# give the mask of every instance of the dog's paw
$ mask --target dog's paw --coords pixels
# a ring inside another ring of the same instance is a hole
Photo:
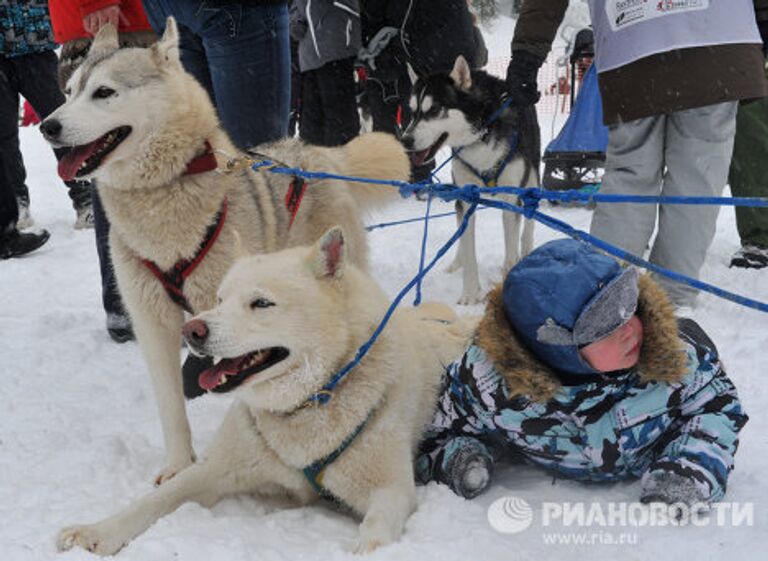
[[[363,555],[368,554],[381,547],[390,543],[383,540],[374,538],[365,538],[360,535],[353,545],[350,550],[354,555]]]
[[[76,546],[86,550],[92,553],[104,556],[116,554],[126,543],[121,539],[109,536],[108,533],[101,530],[98,525],[85,525],[81,526],[74,526],[62,529],[58,535],[56,543],[59,552],[67,551]]]
[[[159,486],[172,478],[184,469],[194,463],[195,460],[194,455],[186,459],[169,463],[161,472],[157,474],[154,480],[155,486]]]
[[[464,290],[458,302],[459,305],[473,305],[481,303],[483,300],[483,294],[480,288],[474,289]]]

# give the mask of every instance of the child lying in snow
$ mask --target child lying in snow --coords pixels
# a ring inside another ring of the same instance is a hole
[[[461,359],[450,365],[433,422],[426,434],[417,463],[417,477],[423,482],[434,480],[447,484],[459,495],[470,498],[482,492],[488,484],[494,461],[504,451],[516,452],[529,462],[566,477],[594,481],[611,481],[642,476],[642,502],[690,503],[716,501],[724,495],[740,431],[747,421],[733,385],[723,370],[714,344],[693,320],[676,320],[666,294],[651,279],[574,240],[556,240],[539,248],[510,270],[504,283],[492,292],[474,340]]]

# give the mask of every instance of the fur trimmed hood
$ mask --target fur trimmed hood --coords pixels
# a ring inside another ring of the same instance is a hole
[[[506,382],[510,394],[526,396],[533,400],[542,402],[550,400],[563,384],[556,372],[539,359],[525,346],[505,315],[503,301],[503,285],[499,284],[489,295],[486,310],[477,330],[476,343],[482,348]],[[642,381],[669,382],[680,381],[686,375],[686,356],[680,339],[673,307],[664,290],[646,274],[639,277],[639,292],[637,313],[643,324],[644,333],[638,369]]]

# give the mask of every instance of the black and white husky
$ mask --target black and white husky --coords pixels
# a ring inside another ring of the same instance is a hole
[[[498,114],[505,91],[505,82],[482,71],[470,69],[465,59],[459,56],[450,74],[438,74],[422,78],[411,75],[414,85],[410,103],[412,118],[403,134],[402,141],[410,153],[412,164],[420,165],[433,159],[443,145],[449,145],[454,151],[452,170],[454,182],[459,185],[474,184],[482,186],[533,186],[539,184],[540,138],[534,107],[519,110],[513,106]],[[473,215],[460,241],[457,256],[449,270],[463,269],[463,290],[459,304],[473,304],[479,302],[482,296],[477,265]],[[505,247],[505,271],[530,252],[533,245],[533,222],[514,212],[503,212]],[[457,220],[461,222],[466,204],[457,201]],[[509,194],[498,196],[515,202],[517,198]],[[521,238],[521,224],[524,220],[524,225]]]

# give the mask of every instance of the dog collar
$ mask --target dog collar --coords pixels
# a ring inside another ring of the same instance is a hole
[[[223,228],[228,209],[228,202],[226,196],[213,222],[209,225],[204,238],[200,244],[194,256],[190,259],[181,259],[168,271],[164,271],[155,263],[147,258],[142,260],[144,264],[161,283],[167,294],[172,301],[190,314],[194,313],[192,308],[184,294],[183,287],[186,279],[202,261],[215,242]]]
[[[211,145],[209,141],[206,139],[204,145],[205,149],[203,153],[197,156],[187,163],[187,165],[183,175],[193,175],[217,169],[218,165]]]

